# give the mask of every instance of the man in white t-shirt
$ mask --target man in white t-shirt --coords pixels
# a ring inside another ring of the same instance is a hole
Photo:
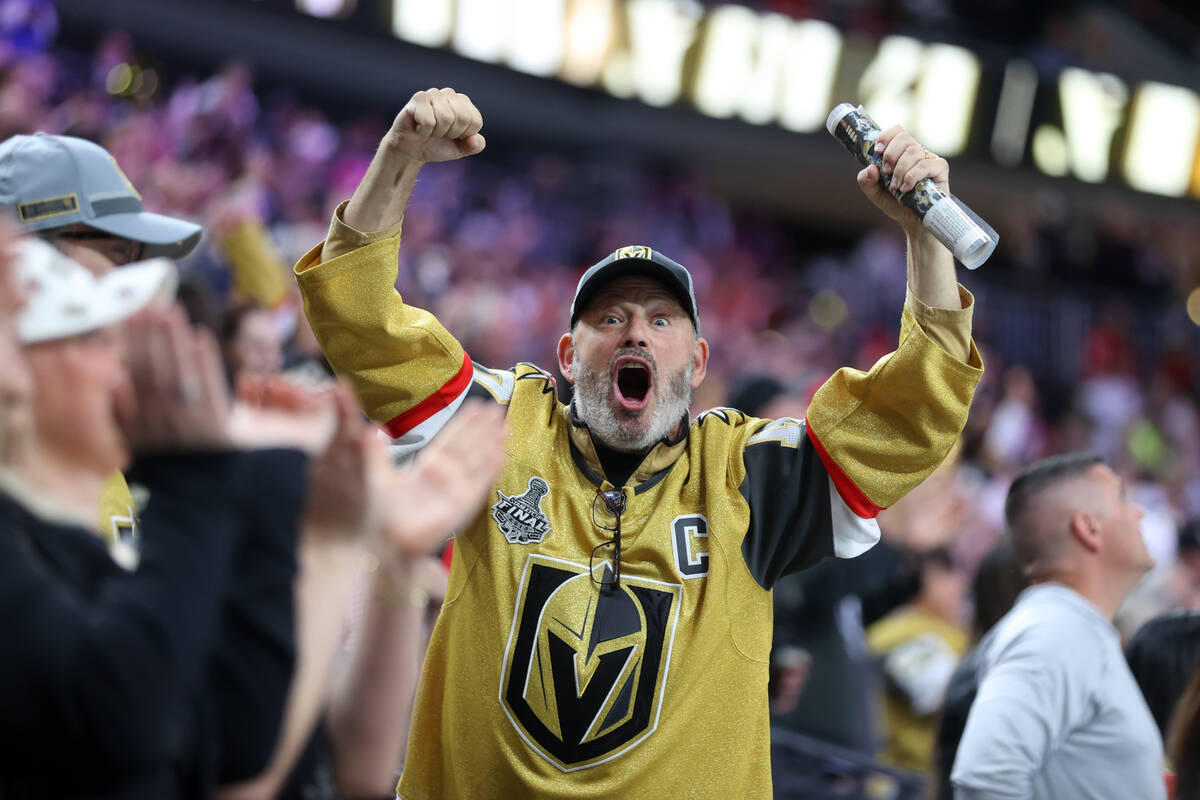
[[[1092,800],[1165,800],[1162,741],[1149,710],[1127,666],[1112,618],[1129,591],[1153,565],[1138,524],[1145,511],[1130,499],[1120,478],[1096,456],[1068,455],[1039,461],[1019,475],[1010,488],[1005,510],[1016,556],[1033,583],[981,644],[981,682],[957,752],[951,777],[957,800],[1043,799],[1088,798]]]

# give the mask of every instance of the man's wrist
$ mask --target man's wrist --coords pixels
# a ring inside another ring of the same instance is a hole
[[[315,515],[309,511],[301,520],[301,539],[304,546],[321,553],[338,553],[355,552],[361,548],[363,530],[361,525],[349,524],[344,520],[331,518],[329,514]]]
[[[380,148],[385,151],[389,159],[401,167],[405,167],[414,165],[418,168],[425,162],[411,151],[412,137],[406,137],[397,133],[393,130],[389,130],[382,139]]]
[[[304,524],[301,530],[300,545],[298,549],[298,558],[302,572],[318,576],[323,580],[330,580],[338,576],[347,576],[352,574],[362,552],[361,542],[351,536],[342,535],[346,532],[326,528],[318,529],[309,524]]]
[[[915,220],[910,223],[901,223],[910,245],[923,248],[936,244],[941,245],[935,235],[919,220]]]
[[[380,150],[389,150],[385,158],[378,154],[362,184],[348,203],[342,213],[342,220],[347,226],[363,233],[372,233],[384,230],[394,225],[400,220],[423,163],[407,153],[394,151],[386,138]]]
[[[912,266],[919,268],[923,266],[929,267],[938,264],[945,263],[945,259],[949,257],[948,267],[953,271],[953,258],[950,250],[927,228],[922,225],[918,224],[912,227],[905,226],[908,250],[912,257]],[[939,305],[935,303],[929,305]]]
[[[416,609],[425,609],[431,597],[421,585],[411,562],[399,558],[381,559],[374,553],[367,553],[364,557],[364,570],[369,577],[370,585],[374,594],[392,606]]]

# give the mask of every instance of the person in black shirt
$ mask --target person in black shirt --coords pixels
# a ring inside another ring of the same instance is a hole
[[[205,797],[227,774],[260,769],[274,744],[292,667],[291,583],[294,576],[294,534],[303,503],[306,456],[294,450],[234,451],[227,433],[228,402],[213,342],[190,331],[177,312],[149,310],[131,335],[147,347],[131,349],[127,370],[112,325],[169,293],[173,268],[165,262],[142,264],[100,280],[44,243],[25,240],[10,249],[0,270],[0,334],[6,361],[0,508],[0,605],[9,651],[0,664],[0,797]],[[107,472],[120,465],[104,461],[127,453],[125,441],[136,455],[132,469],[151,491],[143,516],[150,529],[136,570],[114,562],[94,528],[95,499]],[[46,429],[56,413],[64,435],[74,436],[75,450],[47,448]],[[270,565],[256,591],[234,579],[241,565]],[[13,416],[34,419],[32,437],[11,436]],[[14,287],[13,269],[31,293],[23,298]],[[137,389],[137,413],[126,404]]]

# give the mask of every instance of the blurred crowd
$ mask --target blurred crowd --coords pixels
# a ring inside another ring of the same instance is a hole
[[[961,445],[932,479],[880,518],[885,540],[878,555],[815,570],[778,590],[780,648],[773,693],[781,725],[862,752],[883,748],[893,765],[919,771],[932,770],[931,743],[908,751],[887,738],[936,711],[957,659],[972,641],[971,618],[983,601],[970,584],[1003,537],[1005,493],[1020,468],[1041,457],[1074,450],[1098,453],[1122,477],[1146,514],[1141,526],[1157,565],[1133,591],[1116,620],[1125,639],[1166,610],[1200,607],[1200,385],[1196,371],[1200,332],[1185,312],[1185,299],[1200,283],[1200,231],[1174,223],[1139,225],[1135,209],[1109,207],[1097,219],[1080,219],[1051,189],[998,223],[1003,248],[986,270],[963,280],[978,298],[974,332],[987,367]],[[405,219],[399,271],[408,302],[433,310],[476,362],[500,368],[524,360],[550,367],[580,270],[620,245],[645,242],[686,265],[693,275],[707,339],[718,343],[693,411],[728,404],[762,416],[803,416],[812,391],[842,363],[865,368],[892,348],[905,289],[904,242],[898,231],[880,230],[836,247],[771,218],[732,207],[681,166],[640,164],[623,155],[532,152],[495,142],[487,158],[448,163],[422,176]],[[113,155],[150,210],[197,222],[208,235],[181,263],[181,296],[191,315],[217,336],[231,384],[246,376],[323,375],[324,363],[299,309],[289,265],[324,237],[333,208],[353,191],[390,119],[378,114],[337,121],[285,90],[257,91],[251,69],[238,62],[201,78],[179,76],[141,54],[122,33],[107,34],[92,54],[55,49],[53,11],[32,1],[10,16],[0,51],[0,139],[40,130],[98,141]],[[878,664],[896,644],[894,614],[917,609],[954,654],[948,665],[923,661],[936,676],[908,694],[911,709],[897,712],[890,683],[869,676],[846,686],[863,708],[844,715],[845,731],[824,728],[836,690],[827,688],[857,665]]]

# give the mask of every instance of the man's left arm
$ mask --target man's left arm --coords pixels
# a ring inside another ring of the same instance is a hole
[[[897,501],[934,471],[960,436],[983,365],[969,335],[974,300],[956,281],[953,255],[925,229],[918,217],[879,184],[879,167],[869,166],[857,174],[860,186],[869,199],[904,229],[908,242],[908,295],[903,313],[899,346],[865,373],[842,368],[817,392],[807,414],[807,432],[842,497],[857,514],[872,516]],[[884,176],[889,179],[889,187],[906,191],[928,177],[944,192],[949,192],[948,162],[927,150],[898,125],[879,134],[878,145],[882,150]]]
[[[742,542],[742,554],[751,573],[760,585],[770,589],[781,575],[804,569],[829,556],[852,559],[874,546],[880,535],[875,516],[926,479],[943,461],[963,429],[976,385],[982,374],[982,362],[971,340],[972,295],[957,284],[952,254],[925,230],[919,219],[878,184],[879,168],[871,166],[858,173],[860,186],[871,201],[903,227],[908,239],[908,292],[902,316],[899,347],[865,372],[848,368],[839,369],[816,393],[803,422],[783,419],[752,429],[744,445],[739,488],[750,510],[750,524]],[[948,193],[948,163],[927,151],[898,126],[880,134],[885,170],[895,185],[905,190],[929,177]]]

